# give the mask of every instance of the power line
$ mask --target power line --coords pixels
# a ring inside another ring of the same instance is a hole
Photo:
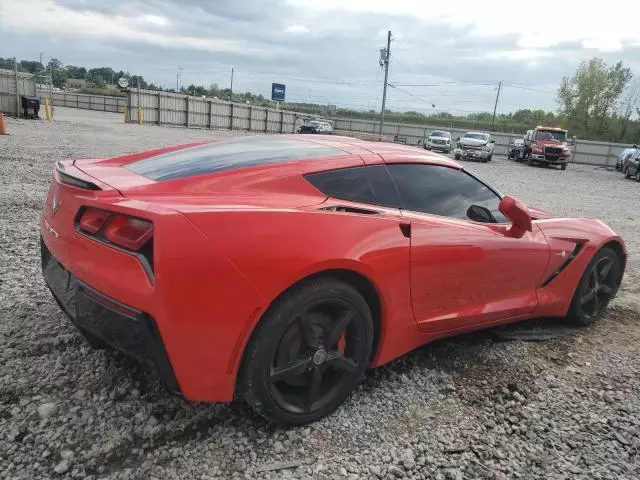
[[[274,77],[285,78],[298,81],[310,83],[330,84],[337,85],[341,85],[354,86],[366,84],[372,85],[376,83],[376,82],[370,80],[368,81],[363,80],[359,81],[335,80],[321,79],[314,78],[293,76],[284,74],[273,73],[263,72],[256,72],[240,70],[241,71],[236,70],[236,73],[239,73],[251,75],[265,75]]]
[[[445,82],[425,84],[406,84],[396,83],[397,86],[408,87],[429,87],[452,86],[467,86],[471,85],[482,86],[495,86],[496,81],[491,83],[483,81],[453,81],[449,82]]]
[[[407,95],[412,97],[429,104],[434,108],[435,108],[435,104],[432,102],[408,92],[398,87],[397,85],[389,83],[388,85],[393,88]]]
[[[556,94],[557,92],[549,90],[544,90],[521,85],[515,84],[508,82],[502,82],[507,86],[515,88],[534,92],[550,94]]]

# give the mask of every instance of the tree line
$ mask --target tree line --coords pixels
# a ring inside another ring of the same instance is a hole
[[[520,109],[510,113],[497,115],[494,122],[493,113],[485,112],[456,115],[445,112],[426,114],[415,111],[396,112],[390,110],[385,112],[385,121],[392,122],[439,126],[446,128],[455,128],[487,130],[493,125],[495,131],[522,133],[539,125],[564,127],[580,139],[634,143],[640,141],[640,78],[634,77],[633,72],[621,62],[608,66],[600,57],[582,62],[573,76],[563,78],[557,92],[558,111],[554,112],[542,110]],[[47,79],[50,70],[53,86],[64,89],[81,80],[75,91],[90,93],[118,94],[119,90],[115,86],[120,77],[128,78],[130,86],[154,90],[177,91],[173,88],[165,89],[146,81],[141,75],[105,67],[87,69],[82,66],[64,65],[57,59],[52,59],[46,66],[35,60],[23,60],[17,63],[18,71],[34,74],[44,73]],[[193,84],[180,88],[180,93],[197,96],[204,96],[262,106],[274,107],[275,103],[262,95],[245,92],[233,92],[228,88],[220,88],[214,83],[208,87]],[[311,103],[286,103],[286,109],[327,117],[336,116],[379,121],[379,112],[334,107]],[[14,59],[0,58],[0,69],[15,69]]]

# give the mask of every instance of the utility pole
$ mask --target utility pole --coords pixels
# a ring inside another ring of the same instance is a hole
[[[232,101],[233,89],[234,67],[233,69],[232,67],[231,71],[230,88],[230,92],[229,101]]]
[[[42,51],[39,55],[39,62],[41,66],[43,66],[42,61],[43,54]]]
[[[501,87],[501,81],[499,81],[499,83],[495,102],[492,120],[491,129],[493,132],[494,128],[495,120],[496,116],[496,112],[499,98]]]
[[[176,93],[180,93],[180,89],[182,78],[182,73],[183,69],[184,68],[180,67],[177,72],[176,79]]]
[[[390,56],[390,52],[391,32],[389,29],[387,39],[387,45],[386,49],[381,49],[379,62],[381,67],[383,67],[385,71],[384,80],[381,113],[379,132],[381,136],[383,132],[384,116],[385,109],[386,103],[386,98],[388,79],[388,75]]]

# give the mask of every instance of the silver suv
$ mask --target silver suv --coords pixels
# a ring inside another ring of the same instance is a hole
[[[425,140],[424,144],[424,148],[428,150],[441,151],[446,153],[450,153],[453,147],[452,142],[451,133],[447,131],[433,130],[435,131],[431,131]]]

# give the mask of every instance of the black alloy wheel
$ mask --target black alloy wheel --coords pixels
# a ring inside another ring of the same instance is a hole
[[[620,282],[621,264],[619,257],[611,248],[603,248],[594,257],[587,267],[576,290],[569,313],[568,318],[571,322],[577,325],[590,325],[600,319],[609,302],[616,293]]]
[[[268,419],[278,424],[299,425],[309,423],[326,415],[337,408],[347,397],[361,379],[370,359],[373,337],[372,319],[368,306],[359,293],[349,285],[338,280],[326,278],[307,283],[295,288],[268,311],[254,334],[250,345],[246,352],[241,377],[241,391],[246,401],[259,413]]]

